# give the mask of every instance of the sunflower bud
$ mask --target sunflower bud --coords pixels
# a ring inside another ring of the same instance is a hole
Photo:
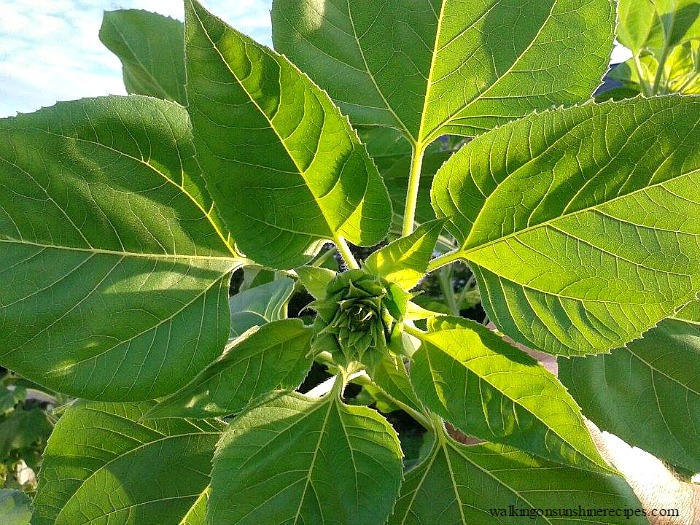
[[[393,329],[403,316],[410,295],[378,276],[373,275],[363,270],[351,270],[338,275],[328,283],[325,300],[316,301],[310,305],[318,314],[314,325],[316,334],[312,344],[312,352],[331,351],[339,364],[344,365],[354,361],[372,360],[385,354],[389,345]]]

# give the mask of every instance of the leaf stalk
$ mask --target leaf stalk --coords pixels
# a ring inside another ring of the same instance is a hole
[[[423,158],[425,147],[422,143],[417,143],[413,145],[408,185],[404,215],[402,232],[402,236],[405,237],[409,235],[413,232],[416,212]]]

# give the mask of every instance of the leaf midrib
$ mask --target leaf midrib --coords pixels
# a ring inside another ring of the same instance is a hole
[[[46,130],[40,130],[41,132],[64,139],[90,144],[99,148],[103,148],[116,154],[122,156],[140,164],[159,176],[167,183],[177,188],[184,195],[199,209],[205,219],[206,218],[228,252],[236,256],[227,239],[211,219],[210,214],[213,213],[213,199],[210,211],[205,210],[199,202],[190,194],[185,189],[183,185],[178,184],[175,180],[170,178],[150,164],[146,160],[137,158],[112,146],[99,142],[81,137],[69,136],[64,134]],[[158,107],[159,112],[164,117],[164,121],[170,125],[170,122]],[[180,167],[184,178],[185,169],[180,161]],[[176,147],[178,157],[181,162],[180,150]],[[172,105],[180,106],[174,102],[167,102]],[[42,189],[49,196],[47,190],[42,187]],[[76,227],[81,235],[82,237],[82,232]]]
[[[92,248],[87,248],[59,245],[54,245],[29,241],[23,239],[5,238],[0,238],[0,243],[25,245],[45,249],[52,249],[73,252],[86,253],[92,255],[105,255],[116,256],[122,258],[143,258],[155,260],[193,260],[216,261],[226,262],[233,265],[241,263],[243,259],[239,257],[234,257],[219,255],[211,255],[207,256],[170,254],[144,253]]]
[[[309,186],[306,177],[306,170],[302,169],[286,143],[286,139],[282,137],[274,125],[272,121],[262,109],[258,103],[250,94],[236,74],[231,68],[228,62],[212,39],[196,9],[192,6],[192,13],[196,18],[203,33],[231,75],[236,81],[251,102],[268,123],[269,127],[274,133],[284,148],[287,153],[287,157],[292,161],[299,175],[304,181],[304,186],[313,198],[334,240],[336,240],[337,234],[331,227],[331,222],[323,206],[320,205],[319,199]],[[276,61],[276,57],[268,52],[264,51],[266,57]],[[308,77],[290,63],[292,68],[305,78]],[[260,221],[267,225],[286,231],[286,229]],[[314,154],[314,158],[317,158],[318,149]],[[197,110],[201,113],[204,114],[201,110]],[[305,233],[307,236],[312,234]]]
[[[528,225],[527,227],[510,233],[509,234],[473,247],[465,249],[461,248],[454,252],[459,254],[467,260],[471,262],[470,254],[476,253],[512,239],[522,243],[518,238],[522,234],[536,230],[541,228],[550,227],[558,231],[562,231],[555,226],[556,222],[565,218],[575,217],[593,211],[599,211],[597,208],[611,204],[619,200],[629,198],[634,195],[665,184],[679,179],[683,177],[689,177],[700,172],[700,168],[680,174],[676,177],[670,178],[655,184],[652,184],[631,192],[620,195],[603,203],[597,203],[588,207],[577,210],[573,212],[546,220],[533,226]],[[607,253],[618,259],[622,259],[622,257],[608,252],[599,247],[594,245],[588,241],[574,237],[578,241],[588,244],[596,250]],[[673,274],[671,272],[649,268],[654,271],[662,271],[667,274]],[[627,260],[636,266],[643,266],[636,262]],[[678,273],[679,276],[691,276],[696,274],[682,274]],[[529,287],[543,293],[552,293],[545,291]],[[687,234],[694,237],[700,237],[700,235],[699,234]],[[621,222],[626,222],[616,218],[615,219]],[[520,282],[515,284],[523,285]],[[599,302],[609,302],[607,301],[596,301]]]

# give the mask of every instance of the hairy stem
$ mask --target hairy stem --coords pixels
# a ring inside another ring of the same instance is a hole
[[[334,240],[337,248],[349,269],[359,269],[359,265],[354,257],[347,244],[345,240],[341,236],[336,236]]]
[[[440,287],[443,294],[445,303],[453,315],[459,316],[460,312],[455,296],[454,289],[452,281],[453,275],[452,267],[443,267],[438,272],[438,278]]]
[[[429,273],[458,260],[461,258],[459,254],[455,252],[448,252],[437,257],[429,262],[426,274]]]
[[[413,146],[406,201],[404,212],[402,235],[404,237],[409,235],[413,232],[416,212],[423,157],[425,150],[424,144],[418,143]]]
[[[638,54],[634,54],[634,61],[640,83],[643,89],[644,94],[647,96],[652,96],[652,88],[647,81],[645,76],[643,67]]]

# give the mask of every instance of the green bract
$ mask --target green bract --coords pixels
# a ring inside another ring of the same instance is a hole
[[[369,273],[363,270],[350,270],[336,276],[328,283],[325,298],[314,302],[309,306],[319,313],[313,326],[316,334],[312,344],[312,349],[316,354],[325,351],[335,354],[336,358],[340,364],[347,365],[352,362],[373,362],[387,351],[394,328],[402,321],[410,295],[381,277]],[[373,356],[364,356],[368,352],[372,352]]]
[[[37,384],[76,399],[41,421],[56,424],[44,451],[31,522],[37,525],[504,525],[514,511],[544,525],[649,524],[640,512],[600,515],[600,509],[633,509],[647,505],[601,456],[585,419],[653,453],[687,476],[700,469],[700,101],[696,96],[700,74],[700,7],[693,0],[273,0],[273,50],[242,34],[192,0],[185,0],[185,22],[135,10],[106,13],[99,39],[121,59],[128,95],[63,102],[30,114],[0,120],[0,364],[17,384],[0,402],[0,443],[8,458],[39,447],[17,402]],[[616,36],[635,53],[611,74],[624,85],[595,99]],[[16,492],[0,492],[0,523],[27,525],[29,506]],[[560,376],[533,358],[528,349],[544,352]]]

